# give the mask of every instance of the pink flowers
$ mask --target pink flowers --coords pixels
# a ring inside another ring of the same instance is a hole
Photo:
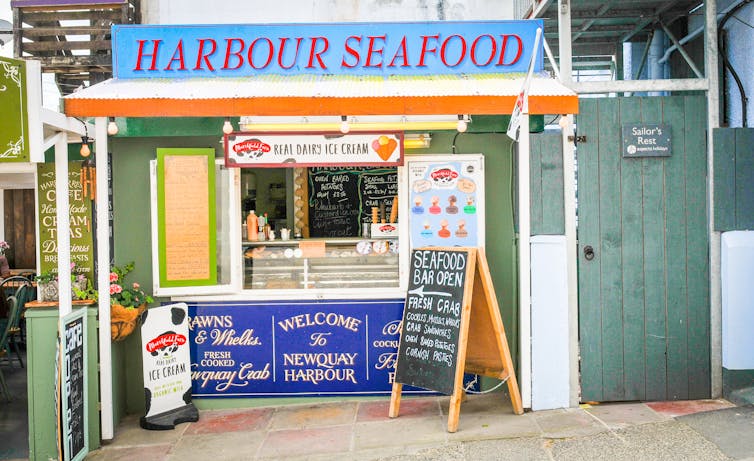
[[[112,283],[117,281],[119,277],[117,273],[113,272],[110,272],[109,279],[110,282]]]
[[[111,283],[110,288],[110,295],[118,294],[122,292],[122,288],[121,286],[117,284]]]

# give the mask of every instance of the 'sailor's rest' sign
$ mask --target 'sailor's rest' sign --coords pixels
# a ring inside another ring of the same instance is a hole
[[[537,27],[544,28],[541,20],[511,21],[388,23],[205,25],[113,25],[113,72],[116,78],[193,77],[238,77],[261,74],[281,75],[292,74],[418,75],[471,73],[496,73],[525,72],[531,55]],[[543,69],[543,55],[541,47],[537,52],[535,71]]]

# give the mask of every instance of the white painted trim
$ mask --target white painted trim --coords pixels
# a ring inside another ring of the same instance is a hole
[[[68,184],[69,169],[68,164],[68,145],[64,137],[59,137],[55,145],[56,220],[57,244],[58,253],[57,266],[58,273],[59,315],[61,319],[72,312],[71,284],[70,251],[69,189]]]
[[[99,294],[99,327],[100,399],[101,439],[110,441],[114,436],[112,373],[112,351],[111,342],[109,277],[110,267],[110,252],[108,190],[108,150],[107,119],[99,116],[95,121],[95,162],[97,167],[96,184],[96,235],[98,276],[96,282]]]
[[[376,299],[397,299],[406,297],[406,288],[387,288],[355,289],[318,289],[302,290],[298,289],[260,290],[249,290],[229,295],[176,296],[171,298],[171,301],[180,302],[231,301],[247,301],[251,302],[260,301],[285,300],[311,300],[334,299],[357,299],[361,300]]]
[[[150,203],[151,229],[153,296],[169,297],[173,300],[184,299],[206,295],[211,296],[236,294],[242,291],[243,269],[243,263],[241,251],[237,251],[238,255],[230,262],[231,280],[228,284],[206,286],[160,287],[159,246],[157,164],[157,160],[150,160]],[[229,210],[219,210],[223,212],[231,213],[229,221],[230,228],[226,237],[240,250],[241,246],[240,222],[240,178],[235,174],[230,174],[227,185],[230,196]],[[215,165],[224,165],[224,159],[215,159]],[[236,210],[237,214],[231,211]]]
[[[569,86],[572,82],[572,70],[573,66],[572,61],[571,21],[570,3],[563,0],[558,0],[558,3],[562,1],[566,4],[558,8],[559,13],[558,20],[559,42],[560,81],[564,85]]]
[[[95,127],[89,123],[86,123],[87,129],[84,128],[84,122],[72,117],[68,117],[61,113],[42,108],[40,115],[41,122],[55,130],[64,132],[68,135],[76,136],[93,135],[95,130]]]
[[[717,22],[716,16],[717,2],[705,1],[706,42],[705,51],[705,70],[709,83],[707,94],[707,209],[709,239],[710,313],[710,362],[711,398],[719,398],[722,394],[722,341],[721,254],[721,234],[714,229],[714,129],[720,127],[719,100]]]
[[[44,149],[42,148],[43,138],[43,128],[41,120],[42,101],[41,78],[41,65],[40,61],[32,60],[26,60],[26,101],[27,109],[29,150],[30,156],[30,162],[44,162]]]
[[[54,146],[59,140],[61,137],[67,144],[67,137],[66,133],[62,132],[57,132],[50,137],[43,140],[41,148],[42,152],[43,152]],[[42,163],[44,160],[42,158]]]
[[[531,408],[531,284],[530,221],[530,178],[529,174],[530,162],[530,123],[528,111],[528,104],[525,100],[525,110],[521,115],[518,156],[518,166],[517,171],[519,184],[518,188],[519,266],[519,335],[520,353],[519,368],[522,403],[524,408]]]
[[[569,386],[570,390],[569,405],[576,408],[580,401],[579,347],[578,290],[578,275],[577,268],[578,248],[576,218],[575,162],[574,151],[575,146],[573,142],[568,140],[568,136],[573,134],[573,115],[566,115],[567,124],[562,133],[562,145],[564,188],[564,214],[565,220],[566,254],[568,323],[569,337],[568,345],[569,351]]]

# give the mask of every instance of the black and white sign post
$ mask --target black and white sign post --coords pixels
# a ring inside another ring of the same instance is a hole
[[[188,308],[184,302],[147,309],[141,316],[141,327],[144,389],[146,401],[146,415],[140,419],[141,428],[153,430],[164,430],[173,429],[178,423],[198,421],[198,411],[191,401],[192,391],[190,371],[190,353],[188,325]]]

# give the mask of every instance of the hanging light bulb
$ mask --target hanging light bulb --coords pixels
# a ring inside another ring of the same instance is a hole
[[[80,150],[80,155],[83,157],[88,157],[91,153],[91,151],[88,144],[89,140],[87,136],[84,136],[80,139],[82,139],[82,144]]]
[[[228,134],[232,133],[233,131],[233,127],[230,121],[230,117],[226,117],[225,121],[222,128],[223,133]]]
[[[341,133],[346,134],[350,131],[350,126],[347,119],[347,116],[341,116],[341,122],[340,129]]]
[[[569,123],[568,117],[566,114],[562,114],[559,121],[559,126],[560,126],[562,130],[564,130],[568,127]]]
[[[117,134],[119,130],[117,125],[113,117],[109,117],[109,122],[107,128],[107,133],[112,136],[113,136]]]
[[[458,115],[457,131],[461,133],[462,133],[466,132],[467,128],[467,122],[464,116],[465,115]]]

